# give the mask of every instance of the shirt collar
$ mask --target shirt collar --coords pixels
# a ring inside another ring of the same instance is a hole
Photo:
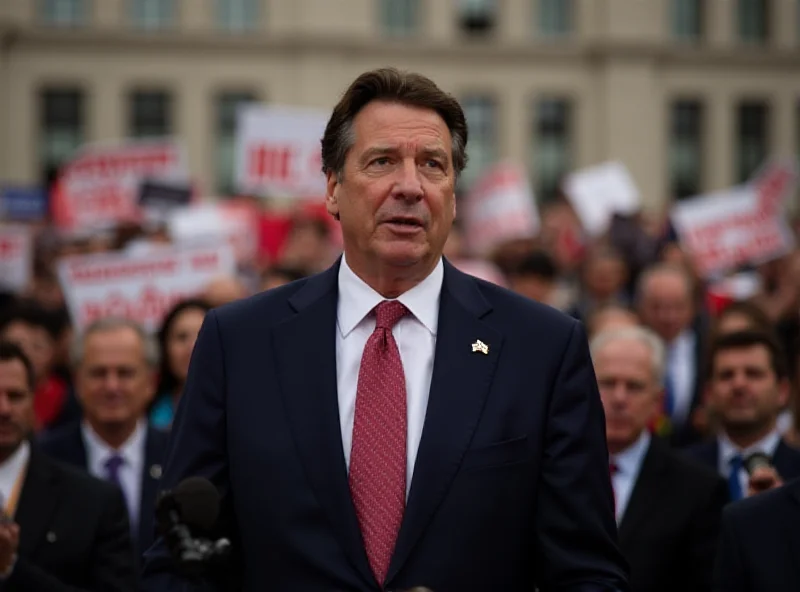
[[[622,474],[633,475],[636,473],[649,446],[651,439],[651,435],[647,430],[643,430],[640,436],[631,446],[619,453],[612,456],[612,462],[616,465],[618,472]]]
[[[339,298],[337,308],[338,325],[342,337],[347,337],[352,331],[369,313],[374,307],[385,299],[353,272],[342,255],[338,278]],[[444,274],[443,263],[441,257],[434,270],[421,282],[396,299],[405,305],[418,321],[424,325],[432,335],[436,335],[438,323],[439,303]]]
[[[129,464],[133,463],[136,459],[140,457],[143,447],[146,434],[146,424],[144,420],[140,420],[131,436],[127,439],[119,449],[114,449],[102,439],[85,420],[82,424],[82,433],[90,453],[100,462],[104,462],[113,455],[119,455]]]
[[[4,462],[0,466],[0,482],[15,483],[20,473],[26,465],[29,459],[30,453],[30,445],[28,440],[23,440],[15,452]]]
[[[737,445],[732,442],[724,432],[721,432],[719,436],[720,454],[720,460],[724,466],[728,466],[732,458],[737,455],[741,455],[743,459],[755,453],[763,453],[770,457],[773,457],[780,442],[780,435],[776,429],[769,433],[769,434],[759,441],[744,449],[740,449]]]

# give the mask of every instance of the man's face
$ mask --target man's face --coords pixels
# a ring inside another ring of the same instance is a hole
[[[665,341],[669,344],[692,323],[693,309],[692,300],[687,280],[677,273],[661,273],[651,277],[644,288],[640,305],[640,315],[643,323],[654,331]]]
[[[635,339],[621,338],[607,343],[594,355],[593,361],[606,418],[606,433],[609,450],[616,453],[632,445],[660,410],[664,391],[657,382],[653,366],[653,354],[645,343]]]
[[[623,288],[625,279],[626,269],[625,262],[618,258],[610,256],[603,256],[590,261],[586,269],[584,276],[585,286],[588,293],[594,298],[601,300],[605,300],[614,296]]]
[[[19,359],[0,361],[0,457],[5,459],[16,450],[23,440],[31,431],[34,425],[33,396],[24,364]]]
[[[43,327],[31,325],[17,321],[10,323],[3,334],[3,338],[16,344],[20,347],[31,362],[37,383],[47,377],[51,372],[56,350],[56,344],[48,331]]]
[[[91,421],[107,425],[113,424],[122,425],[133,423],[142,417],[154,395],[155,379],[153,370],[146,362],[143,342],[135,330],[128,326],[91,333],[85,338],[83,359],[76,372],[76,390],[87,417]]]
[[[769,351],[765,346],[757,344],[752,346],[719,351],[714,357],[712,374],[706,396],[709,407],[719,418],[726,430],[732,433],[755,433],[769,428],[776,419],[779,412],[788,401],[789,387],[787,382],[778,380],[773,368]]]
[[[357,269],[372,270],[377,273],[394,269],[433,267],[441,254],[455,215],[455,175],[452,160],[451,134],[443,119],[435,111],[377,101],[369,104],[360,111],[353,123],[355,141],[348,153],[341,179],[333,172],[328,173],[326,202],[329,213],[340,216],[346,255]]]

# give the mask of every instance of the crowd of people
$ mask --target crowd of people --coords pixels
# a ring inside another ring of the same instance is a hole
[[[581,321],[589,337],[593,366],[605,415],[608,452],[620,546],[631,568],[631,587],[635,592],[707,591],[720,582],[729,582],[723,590],[734,590],[720,545],[726,508],[743,498],[772,495],[764,492],[800,476],[800,251],[749,270],[760,278],[758,293],[711,311],[705,283],[667,225],[654,224],[641,217],[619,218],[606,235],[590,242],[570,239],[567,231],[574,218],[565,199],[543,208],[540,236],[508,241],[479,263],[485,276],[522,296],[548,304]],[[46,229],[38,237],[32,284],[22,293],[4,295],[0,315],[0,484],[6,516],[15,518],[0,525],[0,578],[8,577],[13,590],[131,590],[141,555],[155,539],[154,511],[171,425],[182,395],[196,339],[208,310],[325,270],[340,253],[325,214],[297,215],[277,256],[272,261],[250,262],[237,277],[217,278],[204,291],[168,310],[158,331],[150,334],[131,319],[103,318],[78,331],[73,330],[55,270],[56,262],[65,255],[123,249],[129,241],[168,241],[160,233],[126,227],[115,234],[54,241]],[[443,253],[456,267],[474,265],[458,226],[453,226]],[[768,460],[754,469],[750,464],[759,453]],[[20,492],[23,469],[29,474]]]

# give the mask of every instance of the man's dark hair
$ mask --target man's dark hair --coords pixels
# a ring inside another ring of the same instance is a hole
[[[778,380],[784,380],[788,375],[786,357],[781,345],[772,332],[760,330],[744,330],[717,336],[712,342],[708,351],[707,379],[714,378],[716,356],[721,352],[749,348],[755,346],[762,346],[768,350],[772,368]]]
[[[322,169],[324,173],[333,172],[341,176],[343,171],[347,153],[354,143],[353,122],[358,113],[369,103],[375,101],[384,101],[433,110],[444,120],[451,133],[453,166],[457,176],[464,169],[467,160],[466,149],[468,134],[464,113],[457,100],[437,87],[432,80],[419,74],[402,72],[394,68],[382,68],[363,73],[351,84],[333,110],[322,139]]]
[[[553,257],[543,250],[537,250],[530,253],[507,271],[510,276],[533,276],[542,278],[548,281],[555,281],[558,277],[558,269]]]
[[[718,315],[716,319],[715,325],[719,326],[726,317],[732,315],[741,315],[747,317],[754,327],[761,331],[767,332],[772,330],[773,324],[766,312],[758,305],[751,301],[735,301],[724,308]]]
[[[2,333],[11,325],[16,322],[33,327],[42,328],[48,333],[53,340],[57,340],[64,328],[63,320],[59,314],[49,311],[37,302],[31,299],[19,299],[10,306],[0,320],[0,333]]]
[[[18,360],[23,364],[26,374],[28,387],[32,392],[35,388],[35,380],[33,367],[29,359],[18,345],[12,342],[4,340],[0,340],[0,362],[8,362]]]

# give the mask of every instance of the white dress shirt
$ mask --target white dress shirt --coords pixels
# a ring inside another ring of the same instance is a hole
[[[630,499],[634,487],[638,478],[642,463],[651,443],[651,434],[645,429],[636,441],[624,451],[610,457],[610,462],[617,466],[617,471],[612,477],[612,482],[616,503],[616,514],[617,524],[621,522]]]
[[[752,454],[757,453],[765,454],[770,457],[773,457],[780,442],[780,435],[776,429],[764,438],[745,449],[739,449],[723,432],[718,436],[719,450],[718,468],[720,475],[727,480],[730,475],[730,463],[732,458],[737,455],[741,455],[743,460]],[[749,477],[746,468],[742,467],[739,472],[739,479],[742,493],[746,494],[748,489]]]
[[[405,375],[407,402],[407,466],[406,495],[409,492],[418,448],[426,413],[433,368],[440,298],[444,274],[443,264],[441,259],[430,275],[417,285],[397,298],[411,313],[400,319],[391,331],[397,343]],[[356,275],[348,265],[343,255],[338,276],[339,292],[337,310],[336,357],[338,400],[343,447],[346,463],[349,471],[359,369],[365,345],[375,327],[375,317],[368,314],[374,307],[385,299]]]
[[[22,472],[26,469],[30,454],[30,446],[27,440],[23,440],[15,452],[4,462],[0,466],[0,498],[0,510],[5,510],[5,507],[13,492],[18,479],[24,479]]]
[[[145,421],[140,421],[134,431],[125,443],[118,449],[113,448],[100,438],[87,422],[82,423],[82,434],[86,449],[88,470],[93,475],[105,480],[108,476],[105,464],[113,455],[120,455],[124,461],[119,470],[120,485],[123,491],[129,511],[131,526],[138,524],[139,504],[141,499],[142,479],[145,461],[146,425]]]
[[[688,419],[694,393],[694,385],[697,377],[696,358],[696,336],[693,330],[687,329],[680,334],[668,347],[668,354],[667,358],[668,366],[667,370],[672,381],[674,401],[674,405],[672,417],[677,424],[681,425]]]

